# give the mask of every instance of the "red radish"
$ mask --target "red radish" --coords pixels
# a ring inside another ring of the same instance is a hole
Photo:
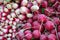
[[[32,28],[36,30],[36,29],[39,30],[40,26],[41,26],[38,21],[34,21],[32,25]]]
[[[34,12],[34,16],[35,15],[41,14],[39,10],[38,10]]]
[[[57,28],[58,32],[60,32],[60,24]]]
[[[59,40],[60,40],[60,32],[58,32],[58,34]]]
[[[3,37],[2,40],[7,40],[7,38],[5,37]]]
[[[57,11],[59,11],[60,13],[60,5],[57,7]]]
[[[59,6],[59,2],[57,0],[53,6],[55,8],[57,8]]]
[[[28,19],[27,21],[28,23],[32,23],[34,21],[32,19]]]
[[[56,25],[59,25],[60,23],[60,19],[56,17],[55,18],[54,16],[53,21]]]
[[[33,20],[37,20],[38,16],[39,15],[33,15]]]
[[[53,28],[53,30],[51,30],[51,34],[55,34],[56,36],[56,32]]]
[[[32,34],[31,33],[27,33],[25,36],[25,38],[29,40],[32,39]]]
[[[25,30],[24,33],[25,34],[31,33],[31,31],[29,30]]]
[[[44,10],[46,11],[44,11],[47,16],[52,16],[50,15],[54,14],[54,9],[50,7],[49,7]]]
[[[19,40],[21,39],[18,33],[16,36],[16,38]]]
[[[40,40],[48,40],[48,37],[44,34],[43,33],[40,37]]]
[[[42,5],[43,8],[46,8],[48,5],[47,1],[43,1],[41,5]]]
[[[17,26],[16,25],[18,24],[14,21],[13,20],[13,25]]]
[[[54,28],[54,23],[50,21],[47,21],[45,24],[45,28],[50,31]]]
[[[52,34],[48,35],[48,40],[56,40],[56,36],[57,35]]]
[[[48,0],[52,3],[55,3],[57,1],[55,0]]]
[[[21,8],[20,6],[20,11],[22,14],[26,14],[29,13],[29,9],[26,7],[22,6]],[[24,9],[25,9],[25,10],[24,11]]]
[[[19,22],[19,18],[17,18],[13,19],[17,22]]]
[[[2,16],[6,16],[8,15],[4,12],[3,11]]]
[[[58,0],[59,1],[60,3],[60,0]]]
[[[47,18],[46,15],[42,14],[38,14],[38,21],[41,22],[46,22]]]
[[[6,17],[2,17],[2,20],[6,20]]]
[[[13,26],[8,25],[4,27],[8,28],[6,29],[11,29],[12,27]]]
[[[27,7],[30,8],[31,8],[33,4],[30,2],[28,2]]]
[[[25,23],[24,27],[22,28],[26,29],[30,29],[31,28],[31,24],[29,23]]]
[[[59,4],[60,1],[58,0],[3,0],[5,1],[1,0],[0,1],[0,40],[60,40],[60,32],[59,34],[60,30],[60,24],[59,26],[60,22],[60,18],[59,20],[60,16],[60,4],[59,6],[60,2]],[[51,4],[53,6],[50,6]],[[45,14],[40,14],[43,13]],[[49,3],[50,5],[48,5]],[[14,38],[16,39],[13,39]]]
[[[28,0],[22,0],[21,5],[23,6],[27,6],[28,2]]]
[[[40,33],[39,30],[34,30],[33,33],[33,37],[35,38],[39,38],[40,37]]]

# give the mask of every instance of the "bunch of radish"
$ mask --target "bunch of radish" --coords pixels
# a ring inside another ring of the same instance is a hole
[[[60,0],[0,0],[0,40],[60,40]]]

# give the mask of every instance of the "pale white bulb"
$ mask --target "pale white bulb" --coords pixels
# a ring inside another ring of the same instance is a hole
[[[27,5],[28,1],[29,0],[23,0],[21,5],[23,5],[23,6]]]
[[[18,19],[23,19],[25,17],[22,15],[17,16],[20,18]]]
[[[25,13],[27,12],[27,8],[23,6],[21,7],[20,8],[20,12],[22,13],[26,12]]]
[[[12,18],[15,18],[16,16],[16,14],[15,13],[11,13]]]
[[[18,4],[16,3],[12,3],[12,6],[14,9],[18,8]]]
[[[39,6],[37,5],[33,5],[31,8],[32,11],[36,11],[39,10]]]
[[[27,15],[28,19],[29,18],[33,17],[33,15],[29,13]]]
[[[12,8],[11,4],[7,4],[6,6],[8,9],[12,9]]]
[[[8,9],[6,8],[3,9],[5,10],[3,11],[8,12]]]
[[[15,12],[16,14],[20,14],[20,9],[16,9]]]

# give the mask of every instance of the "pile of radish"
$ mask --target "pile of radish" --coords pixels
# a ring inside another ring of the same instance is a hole
[[[0,0],[0,40],[60,40],[60,0]]]

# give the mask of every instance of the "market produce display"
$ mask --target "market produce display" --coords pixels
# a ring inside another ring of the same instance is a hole
[[[0,40],[60,40],[60,0],[0,0]]]

